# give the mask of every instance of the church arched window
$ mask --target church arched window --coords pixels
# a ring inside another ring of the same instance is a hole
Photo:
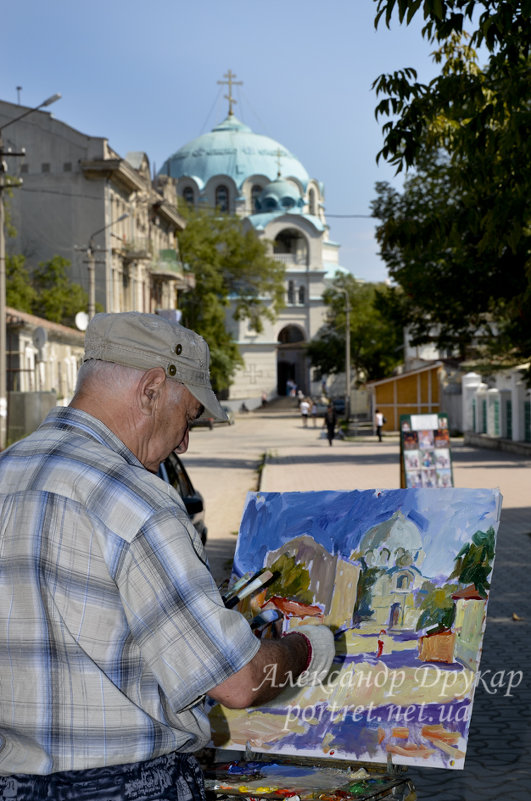
[[[194,205],[195,201],[194,192],[192,188],[190,187],[185,187],[182,192],[182,196],[186,203],[190,205]]]
[[[389,562],[390,555],[390,551],[386,548],[382,548],[380,552],[380,562],[381,564],[385,564]]]
[[[229,203],[229,194],[228,189],[226,185],[221,184],[216,187],[215,194],[215,205],[217,209],[224,212],[228,211]]]
[[[262,187],[256,184],[252,186],[251,193],[251,205],[253,213],[257,212],[259,209],[258,203],[258,199],[262,191]]]
[[[397,589],[406,589],[409,587],[410,583],[410,578],[407,574],[403,574],[398,577],[397,582]]]
[[[316,196],[315,191],[313,188],[309,190],[308,198],[309,206],[309,213],[315,217],[317,211],[316,206]]]

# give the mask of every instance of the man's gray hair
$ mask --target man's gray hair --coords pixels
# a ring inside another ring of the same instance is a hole
[[[112,387],[114,393],[118,396],[124,396],[127,392],[132,390],[146,370],[134,368],[102,360],[90,359],[83,363],[79,369],[76,386],[76,393],[85,390],[89,384],[102,385],[107,388]],[[178,403],[185,385],[175,381],[168,381],[167,386],[172,398]]]
[[[113,386],[119,392],[132,388],[144,371],[100,360],[92,359],[83,363],[79,369],[77,379],[76,388],[76,392],[82,391],[87,383],[101,383],[107,386]]]

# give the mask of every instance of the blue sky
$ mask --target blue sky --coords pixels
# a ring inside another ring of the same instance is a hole
[[[369,214],[376,180],[388,180],[400,184],[387,164],[376,165],[376,155],[382,143],[380,128],[374,117],[376,98],[370,86],[377,75],[407,66],[416,67],[422,80],[430,80],[438,71],[430,58],[431,46],[420,37],[421,19],[408,28],[395,21],[390,31],[383,26],[374,31],[375,0],[269,0],[261,3],[250,0],[197,0],[192,3],[179,0],[126,1],[22,0],[4,5],[2,12],[2,46],[0,50],[0,98],[17,103],[17,86],[21,86],[20,103],[33,106],[57,91],[63,98],[49,109],[58,119],[87,134],[107,137],[111,146],[123,156],[129,151],[143,150],[158,170],[167,157],[188,141],[205,132],[226,116],[225,88],[216,84],[230,68],[245,85],[236,89],[236,114],[256,132],[272,137],[284,145],[303,163],[310,175],[324,182],[331,239],[341,244],[340,263],[358,277],[373,281],[386,279],[385,266],[378,256],[372,219],[338,219],[331,215]]]
[[[341,492],[336,491],[277,493],[249,493],[246,500],[237,547],[235,562],[241,573],[259,569],[265,564],[267,553],[276,549],[286,542],[301,535],[310,535],[331,553],[339,552],[346,558],[359,547],[360,542],[370,529],[390,519],[398,510],[417,527],[423,543],[425,558],[420,568],[425,577],[449,576],[454,567],[454,560],[463,545],[469,542],[476,531],[487,531],[491,526],[497,531],[501,500],[498,490],[445,488],[439,489],[361,491]]]

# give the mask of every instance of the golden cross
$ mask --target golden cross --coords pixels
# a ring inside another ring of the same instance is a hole
[[[228,80],[220,80],[216,82],[220,85],[228,85],[229,89],[229,94],[224,96],[229,102],[229,116],[233,115],[233,104],[237,103],[236,99],[232,95],[232,87],[235,85],[243,85],[243,81],[236,81],[233,79],[237,77],[230,69],[223,77]]]

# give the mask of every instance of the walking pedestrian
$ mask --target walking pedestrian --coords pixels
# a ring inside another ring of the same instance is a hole
[[[378,441],[382,443],[382,428],[385,421],[384,415],[380,411],[379,409],[375,409],[375,420],[376,434],[378,437]]]
[[[325,416],[323,425],[327,430],[327,438],[330,446],[332,446],[333,441],[335,434],[335,430],[337,422],[337,415],[333,403],[329,403]]]
[[[306,428],[308,424],[308,418],[310,410],[310,403],[307,399],[303,397],[299,405],[299,409],[301,414],[303,427]]]

